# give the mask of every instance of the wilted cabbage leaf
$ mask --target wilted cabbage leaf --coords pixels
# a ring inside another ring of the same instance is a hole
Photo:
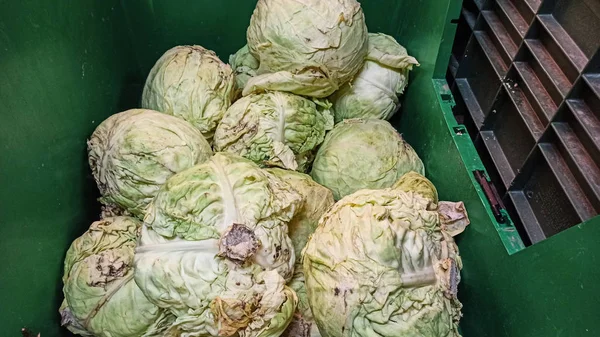
[[[317,229],[304,250],[304,269],[309,302],[320,332],[327,337],[356,336],[459,337],[457,330],[461,305],[456,296],[462,263],[452,237],[441,229],[437,212],[428,210],[429,200],[416,193],[392,189],[377,190],[361,190],[340,200],[321,220]]]
[[[178,336],[230,336],[237,333],[242,337],[277,336],[284,330],[291,319],[298,300],[293,291],[284,285],[286,279],[291,279],[295,255],[287,225],[302,202],[301,196],[288,185],[248,160],[232,154],[217,153],[206,163],[198,165],[171,177],[161,189],[148,209],[139,247],[135,256],[136,281],[144,293],[158,306],[168,309],[176,315],[175,329]]]
[[[235,80],[231,67],[220,60],[214,52],[197,45],[191,46],[177,46],[165,52],[152,68],[147,78],[142,95],[142,107],[151,109],[181,118],[189,122],[195,127],[210,141],[216,127],[226,110],[230,106],[235,94]]]
[[[229,63],[233,70],[235,75],[236,83],[236,89],[240,94],[247,82],[250,78],[256,76],[256,72],[259,66],[258,60],[250,53],[247,45],[244,46],[234,54],[230,56]]]
[[[338,0],[334,1],[312,0],[259,0],[252,16],[247,35],[249,51],[261,62],[256,77],[251,78],[244,89],[244,95],[257,91],[268,90],[288,91],[296,94],[314,97],[327,97],[335,91],[344,83],[349,81],[362,67],[367,51],[367,30],[362,9],[356,0]]]
[[[318,329],[312,317],[304,283],[304,274],[302,268],[302,262],[300,253],[308,241],[309,237],[315,230],[321,217],[334,203],[333,196],[330,190],[313,181],[311,177],[302,173],[275,168],[271,168],[266,171],[280,178],[291,186],[302,195],[304,202],[302,206],[288,225],[290,238],[297,253],[294,274],[289,285],[296,293],[299,300],[297,309],[294,318],[282,336],[289,337],[313,337],[320,336]]]
[[[262,94],[254,94],[244,97],[233,104],[227,111],[215,132],[214,145],[216,151],[221,151],[235,153],[249,159],[262,166],[276,166],[293,170],[305,171],[312,159],[312,154],[318,145],[322,143],[326,132],[333,127],[333,118],[329,102],[309,99],[292,94],[281,92],[269,92]]]
[[[101,123],[96,129],[88,142],[89,163],[102,196],[99,200],[106,205],[117,205],[128,213],[141,217],[145,209],[157,192],[160,187],[172,175],[207,160],[213,154],[210,146],[200,132],[183,120],[151,110],[133,109],[113,115]]]
[[[141,291],[133,280],[133,265],[134,251],[141,223],[137,219],[129,217],[113,217],[94,222],[84,234],[73,242],[65,258],[63,281],[65,299],[60,309],[63,324],[74,333],[86,336],[119,337],[164,336],[163,331],[173,322],[174,317],[150,302]]]
[[[406,49],[396,42],[393,37],[383,34],[375,34],[369,33],[369,51],[366,62],[357,76],[330,97],[334,107],[336,123],[342,120],[352,118],[360,118],[389,119],[397,109],[399,102],[398,95],[402,94],[408,82],[408,74],[414,65],[418,65],[417,60],[407,54]]]
[[[437,190],[431,181],[422,175],[412,171],[403,175],[392,187],[406,192],[412,192],[416,193],[431,201],[426,209],[438,212],[439,217],[442,230],[453,236],[457,235],[463,232],[470,222],[468,216],[465,206],[463,202],[439,201]]]
[[[288,223],[289,235],[296,252],[296,261],[300,262],[301,258],[300,253],[306,244],[310,235],[314,232],[322,215],[334,204],[333,196],[330,190],[314,181],[310,176],[302,173],[276,168],[270,168],[265,170],[276,176],[289,185],[302,196],[303,202],[293,219]]]
[[[292,280],[288,283],[289,287],[295,292],[298,298],[298,306],[291,321],[286,329],[281,336],[284,337],[321,337],[318,327],[313,317],[309,304],[306,290],[304,273],[302,268],[302,264],[300,261],[296,266]]]
[[[437,209],[440,219],[442,229],[451,235],[455,236],[463,232],[470,223],[466,209],[464,203],[461,201],[457,202],[445,201],[440,201]]]
[[[329,132],[317,154],[312,167],[311,176],[315,181],[332,190],[335,199],[337,200],[360,189],[375,189],[391,187],[402,175],[410,171],[424,173],[423,163],[410,145],[403,140],[401,136],[387,121],[375,120],[348,119],[338,124]]]

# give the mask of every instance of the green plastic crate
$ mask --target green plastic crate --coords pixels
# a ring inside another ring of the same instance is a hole
[[[245,30],[256,1],[242,0],[127,0],[31,1],[0,1],[0,257],[0,336],[18,336],[24,326],[47,337],[71,335],[59,326],[58,308],[62,299],[62,261],[70,242],[79,235],[98,217],[97,190],[88,166],[85,141],[100,122],[114,113],[138,106],[145,77],[157,58],[170,47],[179,44],[200,44],[217,52],[223,60],[245,43]],[[362,0],[369,30],[393,35],[420,61],[421,67],[414,71],[405,96],[401,115],[393,121],[423,159],[428,175],[437,186],[442,199],[465,201],[472,224],[458,239],[465,267],[458,296],[464,304],[461,331],[465,337],[497,336],[599,336],[600,272],[596,267],[600,254],[600,221],[596,218],[526,248],[506,214],[504,223],[498,223],[472,171],[485,170],[464,127],[456,122],[452,114],[453,98],[445,78],[461,6],[461,0]]]

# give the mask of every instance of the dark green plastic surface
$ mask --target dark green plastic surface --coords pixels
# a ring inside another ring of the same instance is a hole
[[[0,336],[17,336],[24,325],[46,337],[70,335],[59,326],[58,306],[61,300],[62,260],[70,242],[97,218],[96,190],[87,165],[85,141],[99,122],[111,114],[137,105],[145,76],[157,58],[167,49],[177,44],[200,44],[216,51],[224,60],[245,43],[245,30],[255,2],[244,0],[186,0],[156,1],[148,0],[0,1],[0,257]],[[483,168],[467,135],[457,134],[444,76],[455,27],[450,20],[458,16],[460,0],[364,0],[369,29],[395,35],[422,64],[414,73],[403,102],[403,114],[393,121],[425,161],[428,175],[436,185],[443,199],[465,200],[472,224],[458,239],[465,267],[459,295],[465,306],[461,329],[465,337],[500,336],[520,337],[545,336],[600,336],[600,271],[596,268],[600,258],[600,220],[596,218],[525,249],[511,226],[497,224],[491,217],[480,189],[475,183],[470,171]]]
[[[80,1],[0,1],[0,259],[0,336],[19,337],[21,327],[29,326],[46,337],[61,336],[57,309],[61,300],[62,260],[70,242],[98,217],[99,209],[95,201],[97,192],[86,161],[86,140],[99,122],[120,109],[135,105],[135,100],[129,92],[129,77],[138,75],[137,67],[128,50],[127,36],[123,30],[124,17],[117,1]]]

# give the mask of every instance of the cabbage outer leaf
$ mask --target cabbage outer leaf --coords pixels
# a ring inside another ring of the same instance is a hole
[[[235,94],[235,77],[230,66],[222,62],[214,52],[196,45],[190,46],[177,46],[165,52],[152,68],[147,78],[142,95],[142,107],[158,111],[184,119],[195,127],[210,141],[216,127],[226,110],[230,106]]]
[[[333,118],[330,104],[326,101],[312,100],[292,94],[280,92],[271,92],[263,94],[255,94],[244,97],[230,107],[216,130],[214,144],[216,151],[235,153],[249,159],[262,166],[275,166],[293,170],[303,170],[310,164],[311,154],[322,143],[325,137],[325,133],[333,128]]]
[[[135,258],[135,280],[147,297],[160,307],[168,309],[178,317],[173,330],[182,336],[227,336],[238,333],[242,336],[275,336],[277,331],[285,329],[291,318],[297,302],[295,294],[283,284],[292,277],[295,254],[288,232],[287,224],[295,214],[302,201],[301,196],[287,184],[246,159],[227,153],[218,153],[208,162],[194,167],[172,177],[163,187],[149,208]],[[259,244],[258,249],[244,261],[235,261],[222,254],[223,237],[234,224],[240,224],[251,230]]]
[[[133,280],[133,257],[140,223],[137,219],[129,217],[115,217],[101,220],[93,223],[87,232],[73,242],[66,255],[63,278],[65,299],[60,309],[63,324],[72,332],[85,336],[119,337],[152,336],[162,336],[167,327],[174,321],[174,317],[150,302],[141,291]]]
[[[321,334],[325,337],[352,336],[400,336],[419,337],[426,336],[459,337],[457,329],[461,306],[456,297],[457,285],[460,279],[459,272],[462,266],[457,247],[450,235],[441,229],[437,212],[428,210],[429,200],[414,192],[406,192],[394,189],[361,190],[340,200],[321,220],[318,227],[303,252],[303,263],[309,302]]]
[[[332,190],[335,199],[337,200],[360,189],[377,189],[390,187],[405,173],[414,171],[424,175],[424,167],[421,160],[412,148],[388,122],[374,119],[370,120],[350,119],[337,124],[332,131],[328,133],[316,156],[312,167],[311,176],[316,182]]]
[[[414,57],[409,56],[405,48],[389,35],[369,33],[369,51],[366,58],[367,60],[361,70],[353,80],[345,85],[338,91],[330,97],[334,107],[336,123],[345,119],[356,118],[390,119],[397,110],[399,103],[398,95],[402,94],[408,83],[409,72],[413,67],[420,65]]]
[[[289,235],[297,253],[294,274],[289,284],[299,298],[298,307],[292,321],[282,336],[287,337],[316,337],[320,336],[317,326],[313,319],[309,305],[304,282],[304,274],[302,268],[302,261],[300,253],[307,243],[310,236],[315,230],[321,217],[334,203],[333,196],[330,190],[317,183],[308,175],[297,172],[290,171],[277,168],[271,168],[266,170],[288,183],[303,196],[304,202],[302,206],[288,225],[289,229]]]
[[[209,159],[213,155],[210,146],[200,133],[186,122],[171,116],[145,109],[132,109],[113,115],[101,123],[96,129],[88,142],[89,163],[102,196],[100,201],[111,208],[115,205],[133,215],[142,217],[147,206],[168,178],[177,173]]]
[[[422,175],[416,172],[412,171],[401,176],[399,180],[391,187],[397,189],[407,192],[414,192],[418,193],[425,198],[431,200],[431,205],[427,208],[433,210],[437,209],[439,201],[438,194],[437,190],[431,181]]]
[[[268,90],[286,91],[301,95],[322,98],[330,95],[344,83],[350,81],[363,65],[367,52],[367,29],[362,9],[356,0],[339,0],[333,1],[311,0],[298,1],[292,0],[259,0],[252,16],[247,36],[249,50],[259,61],[260,65],[256,76],[248,80],[242,95]]]
[[[241,95],[241,92],[250,78],[256,76],[256,73],[259,66],[259,62],[250,52],[247,45],[245,45],[234,54],[230,56],[229,60],[229,64],[232,68],[235,75],[236,83],[236,89]]]

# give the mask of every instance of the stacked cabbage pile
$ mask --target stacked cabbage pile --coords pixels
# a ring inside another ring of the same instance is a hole
[[[102,215],[68,250],[64,268],[64,300],[60,310],[63,325],[78,335],[111,337],[172,336],[306,337],[327,336],[456,336],[461,306],[455,295],[462,265],[453,237],[469,224],[463,204],[440,201],[434,186],[425,176],[423,161],[387,120],[396,112],[411,69],[419,64],[393,37],[368,33],[361,5],[355,0],[259,0],[247,30],[247,43],[224,64],[214,52],[197,45],[175,47],[165,52],[150,71],[142,95],[141,108],[114,114],[99,125],[88,141],[89,163],[101,195]]]

